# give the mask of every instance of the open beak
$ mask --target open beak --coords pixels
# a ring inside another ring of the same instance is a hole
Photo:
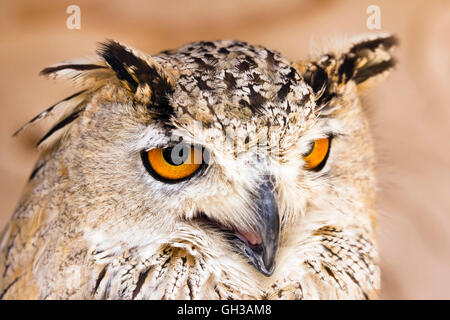
[[[266,276],[271,276],[275,268],[275,260],[278,248],[280,227],[279,220],[278,206],[274,196],[274,188],[269,176],[266,176],[259,186],[253,197],[254,208],[257,221],[254,232],[244,232],[236,231],[237,238],[234,242],[235,246],[246,256],[256,269]]]

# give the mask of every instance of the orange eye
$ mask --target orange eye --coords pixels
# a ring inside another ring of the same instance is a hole
[[[187,178],[194,174],[201,167],[203,160],[203,154],[201,148],[181,144],[174,147],[162,148],[157,148],[149,150],[144,156],[144,164],[147,159],[147,169],[154,175],[160,178],[174,182]]]
[[[306,168],[312,170],[320,170],[324,165],[326,161],[329,152],[330,144],[330,138],[322,138],[314,141],[311,151],[307,154],[303,156],[304,160],[306,164]]]

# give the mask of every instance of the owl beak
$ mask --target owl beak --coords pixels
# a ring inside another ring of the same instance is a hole
[[[257,270],[266,276],[271,276],[275,268],[275,260],[278,248],[280,227],[279,220],[278,206],[273,193],[273,185],[269,178],[263,181],[254,195],[253,201],[256,215],[257,213],[257,223],[255,233],[244,232],[237,236],[240,240],[238,245],[245,255]]]

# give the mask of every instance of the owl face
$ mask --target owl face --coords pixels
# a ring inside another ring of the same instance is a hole
[[[112,41],[102,44],[99,51],[102,62],[77,64],[69,63],[44,69],[43,74],[71,78],[83,87],[81,91],[47,110],[35,119],[47,117],[64,104],[69,104],[68,111],[40,142],[46,149],[32,179],[46,178],[47,182],[64,195],[62,209],[72,225],[97,252],[119,252],[141,248],[139,255],[145,260],[166,246],[183,249],[189,254],[180,260],[183,265],[187,260],[209,262],[209,273],[238,279],[234,283],[257,283],[258,291],[271,284],[263,279],[285,279],[296,267],[297,277],[304,276],[298,262],[306,260],[309,237],[325,220],[369,226],[373,203],[373,152],[366,119],[358,101],[358,88],[393,66],[393,60],[379,61],[373,58],[377,50],[386,51],[395,43],[392,37],[372,39],[314,59],[293,64],[276,52],[237,41],[196,42],[152,57]]]
[[[172,221],[164,227],[170,234],[165,237],[177,236],[177,228],[195,225],[208,238],[216,238],[225,243],[230,253],[242,256],[264,275],[269,276],[273,273],[281,233],[305,211],[313,191],[322,192],[313,186],[327,184],[328,160],[335,161],[331,140],[340,135],[339,121],[322,116],[316,104],[314,92],[292,65],[277,53],[241,42],[223,41],[195,43],[152,57],[159,67],[149,67],[148,62],[116,43],[106,44],[100,52],[111,66],[122,65],[124,69],[133,72],[129,77],[119,72],[117,76],[125,85],[104,86],[105,92],[97,97],[108,97],[109,101],[94,101],[98,109],[89,119],[96,127],[83,128],[82,132],[91,132],[89,138],[83,136],[77,150],[88,150],[89,155],[79,156],[78,171],[83,179],[90,179],[90,172],[99,180],[99,162],[104,169],[106,178],[91,184],[113,186],[103,194],[126,193],[136,189],[126,202],[131,205],[133,199],[139,199],[143,204],[134,203],[131,208],[141,208],[137,211],[122,207],[123,212],[141,218],[152,215],[156,221]],[[127,107],[120,89],[125,97],[130,90],[143,97],[150,96],[147,104],[130,103]],[[95,167],[85,167],[85,158],[90,158]],[[125,189],[121,191],[112,189],[121,185]],[[154,73],[155,79],[147,78]],[[112,91],[109,98],[106,90]]]

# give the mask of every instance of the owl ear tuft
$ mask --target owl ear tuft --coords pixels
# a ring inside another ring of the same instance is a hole
[[[395,36],[390,35],[390,36],[379,37],[363,40],[351,45],[349,50],[339,58],[338,77],[340,82],[346,82],[353,80],[358,86],[381,75],[387,75],[386,71],[390,71],[395,66],[396,62],[391,53],[391,49],[399,43]]]
[[[106,62],[115,73],[117,77],[126,88],[129,91],[134,95],[139,102],[157,107],[167,96],[173,89],[172,81],[170,76],[152,57],[144,55],[113,40],[108,40],[101,43],[97,52]]]
[[[343,50],[335,50],[311,59],[307,61],[298,62],[294,66],[303,76],[305,81],[310,85],[314,92],[318,95],[319,103],[323,103],[338,95],[340,90],[347,84],[351,82],[355,83],[359,90],[371,87],[379,80],[385,77],[394,66],[397,63],[391,54],[391,49],[397,45],[398,41],[396,37],[391,35],[384,35],[367,38],[347,44]]]

